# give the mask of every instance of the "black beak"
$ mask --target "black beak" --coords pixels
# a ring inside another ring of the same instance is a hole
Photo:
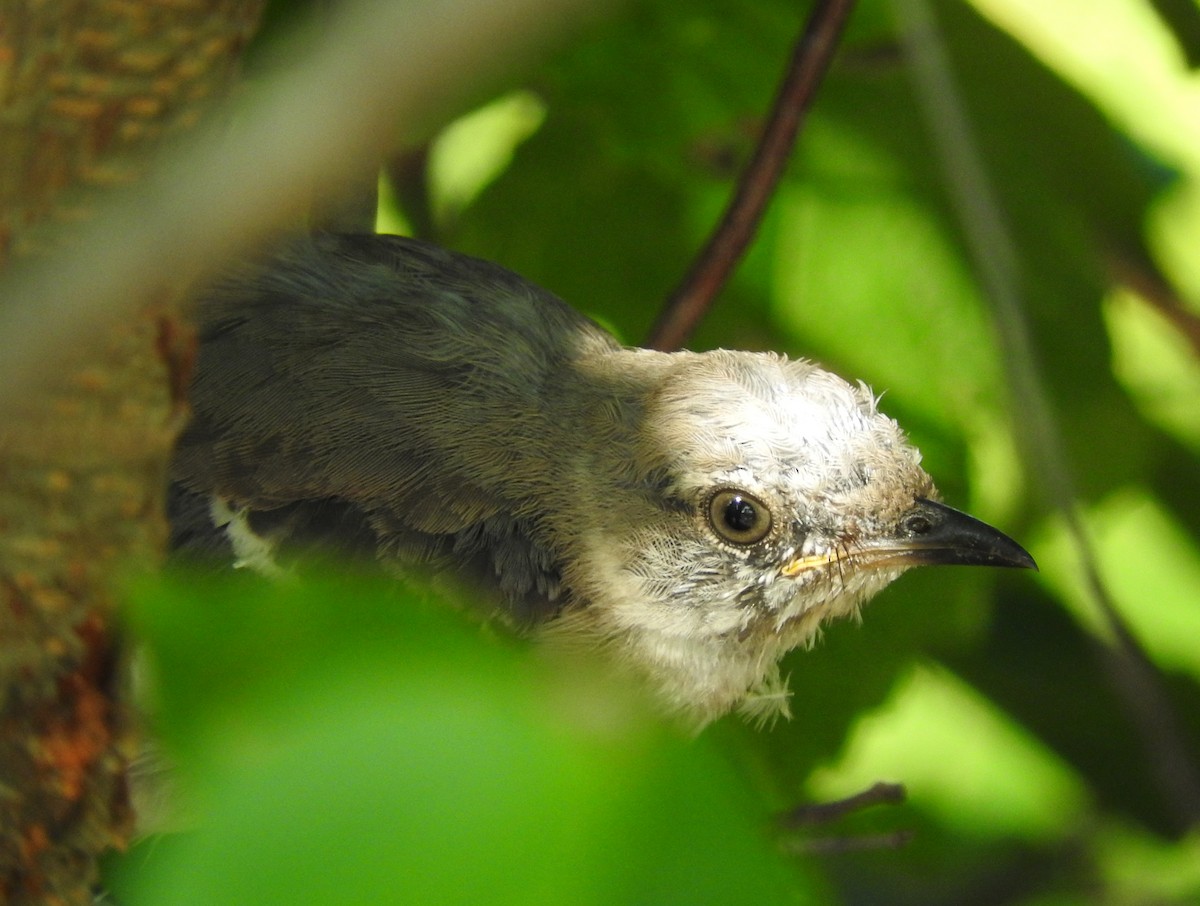
[[[897,552],[902,551],[904,560],[913,565],[967,565],[1038,569],[1031,555],[1007,535],[980,520],[938,502],[922,498],[901,520],[898,533],[888,546]]]

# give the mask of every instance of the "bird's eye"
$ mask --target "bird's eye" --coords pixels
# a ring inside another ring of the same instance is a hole
[[[766,537],[771,527],[772,521],[770,511],[764,503],[746,492],[733,489],[724,489],[713,495],[708,506],[708,518],[712,527],[723,539],[738,544],[754,544]]]

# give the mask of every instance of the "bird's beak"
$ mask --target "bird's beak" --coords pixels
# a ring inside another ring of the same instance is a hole
[[[984,522],[938,502],[921,498],[903,518],[897,531],[892,535],[873,539],[860,539],[826,553],[795,559],[781,569],[783,576],[794,577],[812,569],[839,562],[865,569],[900,568],[922,565],[966,565],[1037,569],[1036,563],[1030,554],[1008,536]]]

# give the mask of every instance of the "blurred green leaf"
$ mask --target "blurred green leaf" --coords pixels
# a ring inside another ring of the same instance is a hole
[[[690,743],[652,717],[629,690],[593,664],[545,662],[475,630],[464,620],[363,580],[340,579],[288,590],[247,583],[192,583],[142,590],[132,620],[154,663],[162,737],[175,758],[182,793],[197,816],[194,827],[139,851],[114,884],[126,903],[430,903],[507,902],[654,903],[802,902],[813,884],[780,857],[767,837],[765,818],[723,759],[708,745]]]
[[[777,252],[776,318],[808,348],[816,348],[847,373],[860,375],[904,398],[905,406],[924,419],[949,431],[972,422],[980,408],[999,407],[999,368],[984,311],[958,251],[935,212],[914,199],[908,185],[888,186],[882,178],[857,175],[848,180],[816,178],[779,199],[782,214],[792,227],[782,232]],[[895,300],[893,305],[880,306],[880,299]]]
[[[912,799],[937,814],[941,823],[962,835],[1006,836],[1051,839],[1074,829],[1087,802],[1085,788],[1076,775],[1033,737],[1013,724],[1006,715],[947,672],[927,669],[913,670],[895,690],[885,709],[858,725],[842,763],[835,771],[815,774],[812,789],[830,799],[846,793],[832,785],[831,774],[839,786],[849,781],[853,788],[865,786],[882,773],[904,777]],[[944,757],[953,750],[954,771],[946,771]]]

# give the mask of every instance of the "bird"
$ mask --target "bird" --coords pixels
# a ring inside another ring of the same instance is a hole
[[[407,237],[317,233],[290,239],[239,264],[200,293],[194,306],[199,353],[189,389],[190,420],[180,434],[170,467],[171,544],[179,557],[224,556],[229,564],[279,578],[287,572],[287,557],[316,548],[366,557],[399,576],[424,571],[453,577],[517,630],[557,644],[591,647],[643,681],[663,710],[700,727],[733,710],[759,720],[788,715],[788,690],[778,665],[788,651],[812,644],[825,622],[858,614],[862,605],[912,566],[953,564],[1037,569],[1030,554],[1003,532],[943,503],[917,451],[866,384],[846,380],[808,360],[773,353],[726,350],[664,352],[628,346],[553,294],[496,264]]]

